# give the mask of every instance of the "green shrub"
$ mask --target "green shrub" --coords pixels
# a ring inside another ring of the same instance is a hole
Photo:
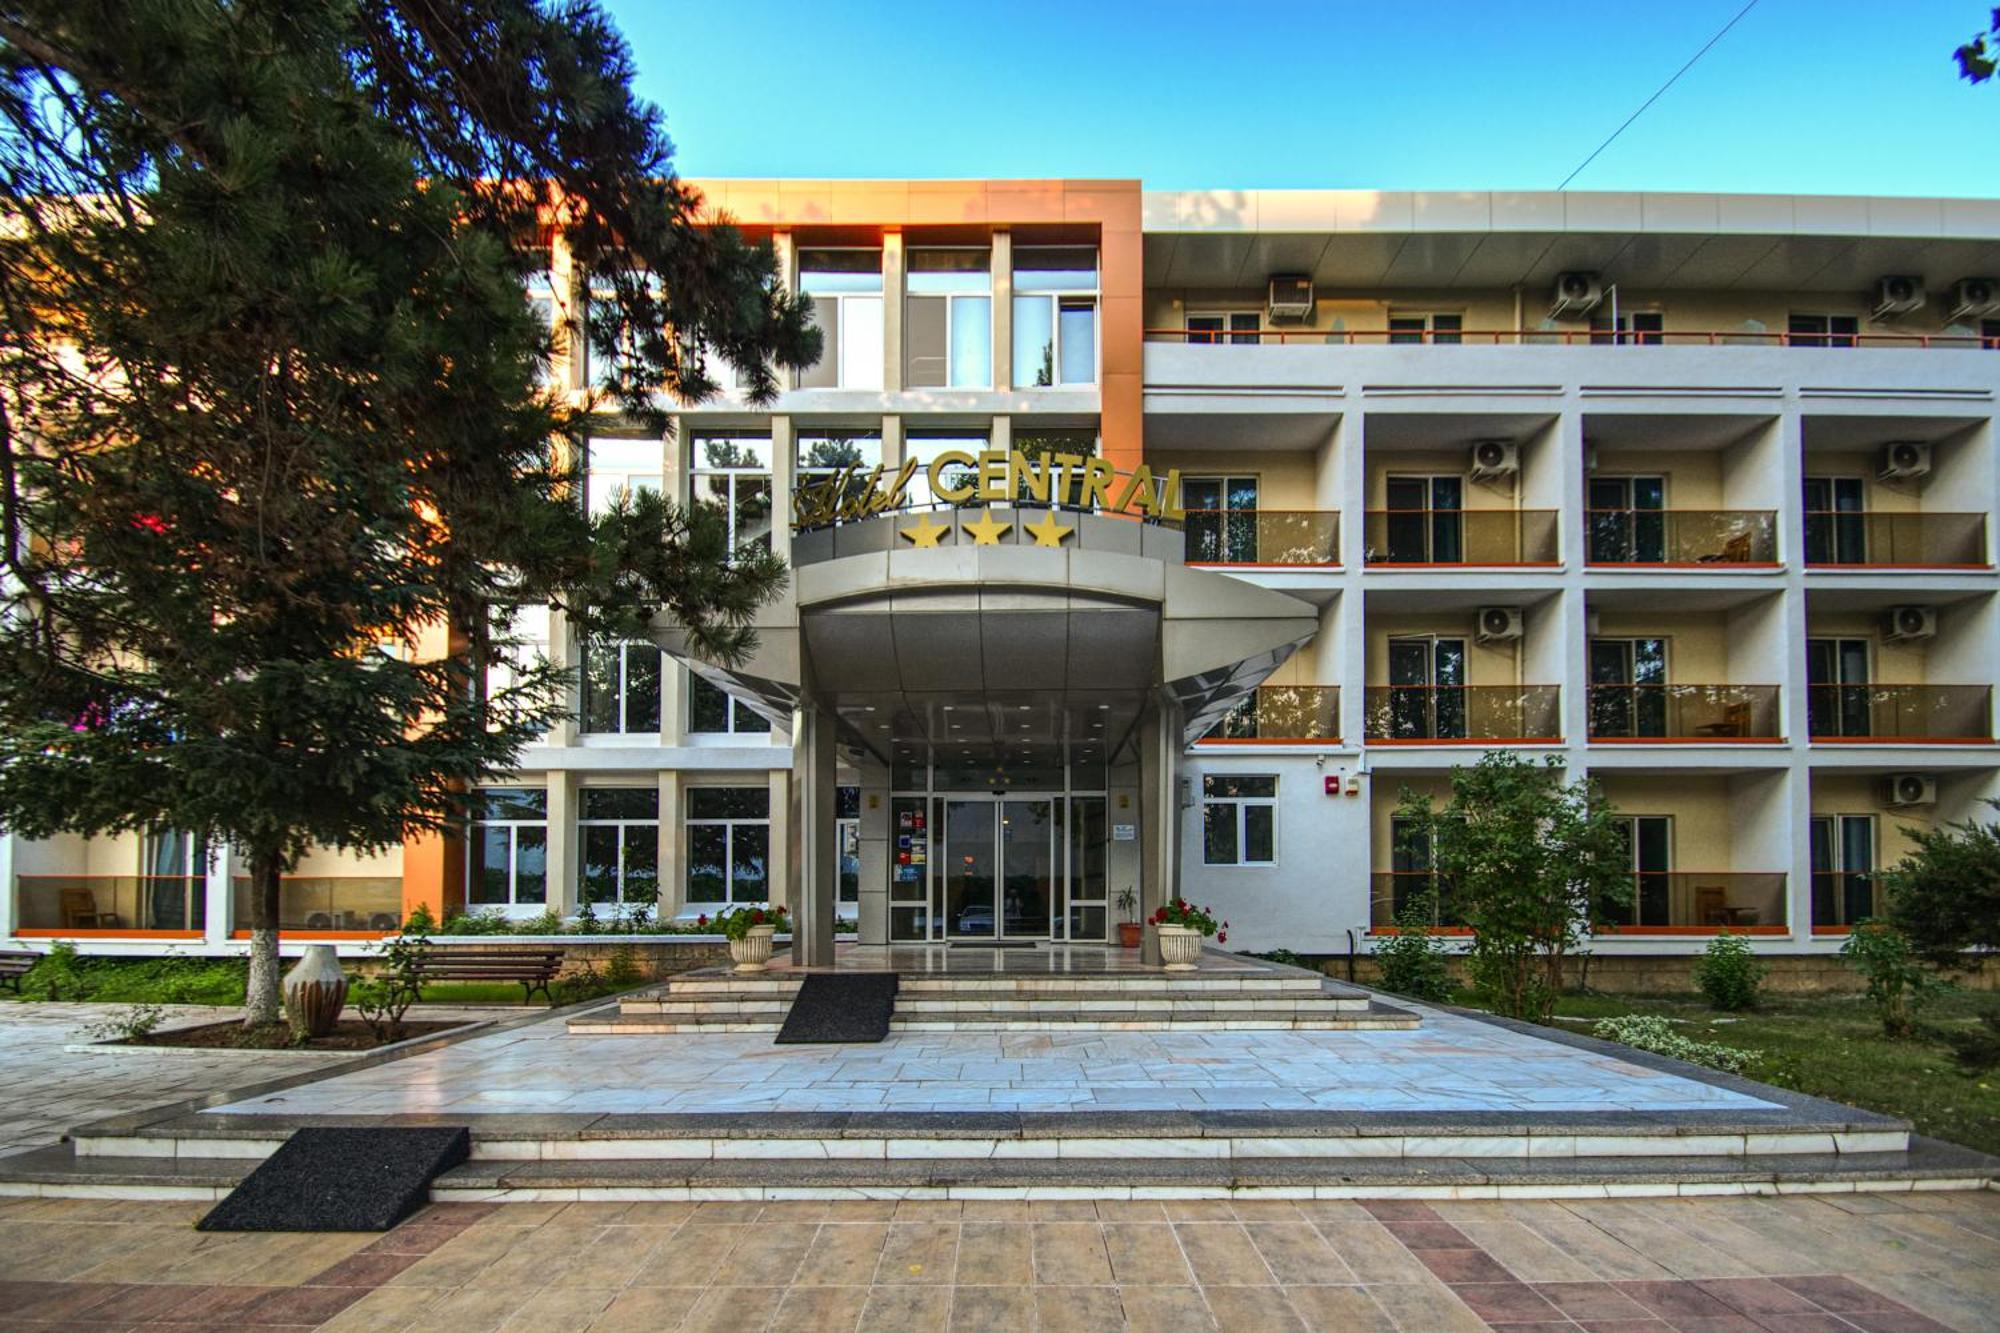
[[[165,1020],[165,1013],[158,1004],[139,1004],[87,1027],[85,1031],[102,1041],[137,1041],[151,1034]]]
[[[1379,939],[1374,952],[1381,970],[1383,988],[1421,1001],[1444,1002],[1451,998],[1453,987],[1448,967],[1446,947],[1440,937],[1432,933],[1435,916],[1435,894],[1428,891],[1412,894],[1395,916],[1396,933]]]
[[[1871,917],[1855,924],[1841,950],[1842,959],[1864,977],[1868,999],[1875,1004],[1886,1036],[1897,1040],[1911,1035],[1917,1011],[1932,998],[1952,988],[1951,983],[1933,974],[1917,961],[1909,937],[1889,922]]]
[[[1677,1033],[1669,1019],[1655,1015],[1628,1015],[1602,1019],[1591,1030],[1598,1038],[1622,1043],[1636,1048],[1731,1073],[1742,1073],[1757,1061],[1756,1053],[1739,1048],[1694,1040]]]
[[[25,976],[23,990],[37,990],[49,1001],[82,1000],[90,995],[90,982],[74,943],[58,940]]]
[[[1712,940],[1693,968],[1693,980],[1714,1009],[1726,1011],[1738,1011],[1754,1007],[1758,1002],[1760,987],[1768,968],[1751,950],[1744,937],[1726,931]]]
[[[613,948],[608,960],[605,975],[605,982],[610,989],[619,991],[631,989],[641,984],[645,979],[631,944],[621,943]]]

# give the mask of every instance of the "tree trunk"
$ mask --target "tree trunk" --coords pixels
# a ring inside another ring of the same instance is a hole
[[[251,942],[243,1026],[247,1029],[265,1027],[282,1021],[281,964],[279,949],[279,929],[281,857],[273,853],[253,850],[251,857]]]

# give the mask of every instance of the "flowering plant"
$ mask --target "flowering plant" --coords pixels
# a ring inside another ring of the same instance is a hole
[[[781,932],[790,928],[785,907],[738,906],[718,913],[715,921],[727,938],[733,941],[744,940],[753,926],[771,925]]]
[[[1218,943],[1226,943],[1228,924],[1226,920],[1218,924],[1210,909],[1197,907],[1179,897],[1155,910],[1152,920],[1155,925],[1173,925],[1195,930],[1205,936],[1216,936]]]

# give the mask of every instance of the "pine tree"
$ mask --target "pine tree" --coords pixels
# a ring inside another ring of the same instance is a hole
[[[557,335],[538,320],[524,290],[542,236],[561,227],[599,299],[580,318],[607,398],[640,420],[658,420],[655,393],[700,398],[719,358],[765,396],[777,371],[817,357],[807,306],[779,289],[772,255],[725,226],[699,226],[699,199],[675,179],[658,112],[631,97],[629,55],[594,5],[472,0],[401,4],[335,0],[29,0],[0,13],[0,559],[0,826],[30,837],[171,828],[244,850],[254,883],[248,1025],[277,1020],[279,878],[310,845],[373,851],[463,819],[466,789],[512,767],[522,746],[561,714],[564,674],[540,664],[489,694],[485,669],[510,647],[507,605],[548,599],[596,632],[640,634],[656,612],[679,619],[721,661],[745,651],[749,615],[785,578],[768,554],[728,551],[720,525],[649,495],[592,524],[578,503],[574,464],[590,407],[536,387]]]

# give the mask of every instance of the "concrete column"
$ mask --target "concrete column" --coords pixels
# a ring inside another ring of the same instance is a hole
[[[904,387],[904,318],[906,285],[904,239],[900,231],[891,231],[883,235],[883,329],[884,351],[883,390],[890,393],[900,392]]]
[[[564,917],[574,914],[579,904],[576,876],[577,860],[576,845],[577,785],[575,775],[567,770],[554,770],[546,774],[548,810],[547,873],[547,906]]]
[[[835,720],[831,711],[810,701],[796,711],[794,725],[794,767],[791,788],[791,818],[787,849],[791,884],[796,891],[789,901],[793,917],[792,962],[801,966],[826,967],[833,965],[837,877],[837,834],[836,811],[837,766]]]
[[[571,632],[566,611],[552,607],[550,611],[548,657],[552,665],[578,668],[578,673],[564,688],[564,706],[566,715],[548,730],[544,743],[555,746],[575,745],[581,728],[582,685],[581,670],[583,663],[582,642]]]
[[[237,857],[234,848],[225,843],[213,851],[206,867],[203,887],[204,899],[204,945],[222,946],[228,943],[234,923],[231,919],[233,907],[232,879],[236,868]],[[5,876],[5,865],[0,863],[0,878]]]
[[[905,455],[905,440],[902,416],[889,413],[883,417],[881,425],[882,457],[883,465],[892,471],[901,465]]]
[[[1004,452],[1012,449],[1012,418],[1005,415],[996,415],[991,422],[989,448]]]
[[[1180,805],[1178,792],[1180,760],[1184,746],[1182,710],[1177,703],[1157,703],[1140,721],[1140,824],[1141,854],[1140,900],[1141,920],[1148,920],[1156,909],[1179,894]],[[1162,962],[1156,932],[1149,928],[1145,933],[1141,961],[1156,966]]]
[[[659,805],[658,859],[660,870],[660,889],[656,912],[658,918],[665,919],[675,916],[684,904],[685,886],[684,833],[685,824],[683,806],[681,775],[677,769],[661,769],[657,774]]]
[[[785,414],[774,414],[769,418],[772,453],[773,520],[772,545],[773,552],[789,562],[793,512],[792,505],[796,457],[796,434],[792,418]]]
[[[887,944],[889,940],[889,901],[891,862],[891,775],[887,764],[864,756],[859,766],[859,890],[858,941],[863,944]]]
[[[14,851],[17,835],[0,830],[0,938],[12,938],[18,922],[18,889],[14,874]]]
[[[993,231],[991,252],[993,367],[993,387],[1000,392],[1013,388],[1012,343],[1012,239],[1010,230],[1003,228]]]

